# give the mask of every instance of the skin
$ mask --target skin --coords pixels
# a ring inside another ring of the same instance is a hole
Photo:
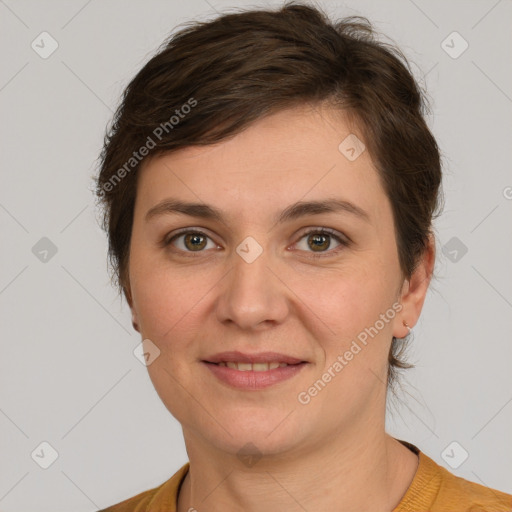
[[[390,511],[396,507],[413,479],[418,463],[417,456],[385,432],[387,358],[393,336],[404,337],[420,316],[434,263],[435,251],[433,239],[411,278],[405,280],[400,269],[391,207],[367,150],[351,162],[337,148],[351,132],[365,139],[345,117],[323,107],[300,106],[260,119],[234,138],[208,147],[190,147],[146,160],[139,177],[130,250],[128,296],[134,327],[160,349],[160,355],[147,367],[155,389],[172,415],[181,423],[191,467],[179,494],[178,512],[241,510],[255,512],[274,510]],[[200,360],[225,350],[282,352],[309,362],[295,377],[262,390],[238,390],[219,381]],[[398,302],[403,307],[307,405],[298,402],[297,394],[308,389],[349,348],[354,338]],[[368,221],[344,212],[311,215],[276,225],[275,216],[294,202],[334,198],[346,199],[368,213]],[[224,222],[168,213],[145,221],[146,211],[168,197],[213,205],[224,212]],[[308,228],[330,228],[352,241],[345,247],[331,237],[315,251],[308,243],[316,234],[304,234]],[[202,229],[210,238],[200,239],[200,252],[182,236],[165,248],[158,243],[181,228]],[[250,235],[264,249],[250,265],[235,250]],[[238,458],[236,453],[250,441],[262,458],[250,467]]]

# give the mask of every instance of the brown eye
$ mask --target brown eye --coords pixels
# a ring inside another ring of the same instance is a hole
[[[210,237],[201,231],[191,230],[187,231],[183,231],[175,235],[166,241],[163,245],[167,246],[171,245],[179,250],[183,252],[203,252],[204,249],[211,248],[215,248],[216,244],[211,241]],[[211,245],[208,246],[209,241]]]
[[[319,256],[328,256],[337,253],[342,248],[349,245],[348,239],[346,240],[336,232],[327,228],[317,229],[319,228],[305,232],[296,245],[299,249],[311,253],[317,253],[315,254],[309,254],[314,257]],[[337,245],[333,246],[333,239]]]
[[[202,234],[196,233],[190,233],[185,235],[184,240],[184,244],[189,250],[195,251],[203,249],[206,245],[206,238]]]
[[[329,249],[331,242],[331,235],[330,235],[316,233],[308,235],[308,246],[316,252],[318,248],[318,250],[324,250]]]

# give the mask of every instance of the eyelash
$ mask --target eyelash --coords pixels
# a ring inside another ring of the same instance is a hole
[[[340,244],[337,248],[317,253],[311,251],[310,257],[314,258],[314,259],[331,256],[339,252],[350,245],[351,241],[347,239],[343,238],[336,234],[337,232],[329,228],[313,228],[302,234],[298,241],[311,234],[327,235],[335,239]],[[162,241],[161,246],[165,248],[171,245],[174,240],[183,235],[192,233],[203,236],[211,240],[211,237],[207,234],[199,229],[184,228],[176,233],[170,238],[164,238]],[[179,253],[183,253],[187,257],[196,257],[200,254],[194,254],[194,251],[185,251],[178,249]],[[205,252],[203,251],[195,251],[198,253]]]

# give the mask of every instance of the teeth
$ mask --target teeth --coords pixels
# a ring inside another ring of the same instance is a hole
[[[274,369],[280,367],[284,367],[289,365],[286,363],[271,362],[269,363],[258,363],[250,364],[252,363],[233,362],[219,362],[217,365],[227,367],[241,371],[266,371]]]

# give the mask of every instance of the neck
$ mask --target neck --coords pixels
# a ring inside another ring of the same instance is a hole
[[[218,512],[228,510],[243,510],[249,512],[267,512],[271,510],[335,510],[339,512],[347,512],[357,510],[371,510],[375,512],[391,512],[398,504],[412,481],[418,465],[418,457],[406,447],[386,433],[383,427],[361,437],[361,432],[341,433],[334,436],[329,440],[323,439],[321,444],[311,445],[297,453],[275,456],[265,456],[252,465],[244,465],[235,454],[220,453],[195,438],[189,433],[184,433],[190,462],[190,469],[181,487],[178,502],[178,512],[187,512],[191,510]]]

